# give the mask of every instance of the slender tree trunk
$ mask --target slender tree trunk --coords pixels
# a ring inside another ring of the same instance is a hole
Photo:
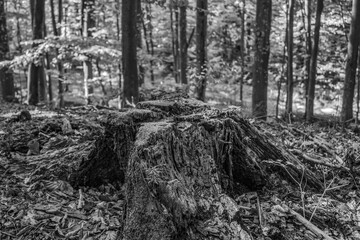
[[[356,74],[358,55],[358,51],[360,39],[360,34],[359,36],[360,28],[360,2],[357,0],[353,0],[352,13],[352,18],[351,22],[349,38],[348,47],[348,52],[346,62],[345,77],[343,97],[343,101],[341,115],[341,120],[344,122],[353,118],[353,104],[355,81]]]
[[[169,9],[170,7],[170,23],[172,42],[172,52],[174,60],[173,67],[173,75],[176,83],[180,82],[179,81],[178,76],[178,58],[176,48],[177,47],[176,44],[177,39],[176,38],[177,34],[175,33],[174,26],[176,24],[174,21],[174,10],[173,10],[175,5],[174,0],[170,0]]]
[[[181,82],[180,73],[180,67],[181,63],[180,54],[180,50],[179,35],[180,37],[179,31],[180,27],[179,29],[179,0],[172,0],[175,1],[174,9],[175,17],[175,49],[177,61],[176,71],[177,73],[177,78],[178,82],[176,83],[180,83]]]
[[[188,4],[186,0],[182,1],[180,7],[179,5],[180,13],[180,19],[179,23],[180,33],[180,75],[181,83],[183,84],[187,84],[187,77],[186,73],[187,69],[187,23],[186,14],[187,6]]]
[[[286,107],[286,111],[287,119],[291,118],[293,101],[293,35],[294,15],[294,0],[290,0],[289,3],[289,20],[288,27],[287,32],[288,30],[287,53],[288,57],[287,66],[287,92]]]
[[[312,49],[311,30],[311,8],[312,0],[305,0],[305,5],[306,25],[306,61],[305,59],[306,75],[304,85],[305,89],[304,94],[305,92],[305,99],[309,98],[308,97],[308,89],[310,78],[310,67]],[[305,117],[307,114],[305,110],[305,112]]]
[[[285,70],[286,54],[287,46],[286,48],[287,43],[287,39],[288,31],[285,31],[284,34],[284,41],[282,53],[282,57],[281,72],[279,81],[277,83],[277,94],[276,105],[275,114],[277,119],[279,116],[279,106],[280,102],[281,94],[282,83],[285,78],[286,68]],[[288,12],[286,12],[286,25],[285,29],[288,29]]]
[[[360,48],[358,48],[358,52],[357,69],[358,69],[357,74],[357,89],[356,106],[356,117],[355,121],[357,127],[359,122],[360,106],[360,70],[359,72],[360,66]]]
[[[13,101],[15,96],[14,85],[14,81],[12,72],[9,68],[5,67],[0,69],[0,97],[7,101]],[[9,58],[9,51],[10,53],[8,41],[7,25],[7,21],[5,11],[5,1],[0,1],[0,61],[8,60]]]
[[[47,72],[46,74],[46,78],[48,85],[48,90],[49,102],[51,105],[51,103],[53,99],[52,82],[52,80],[50,70],[51,70],[50,57],[48,53],[45,53],[44,64],[46,68]],[[44,37],[48,36],[47,35],[46,27],[44,27]]]
[[[141,4],[141,0],[137,0],[137,37],[137,47],[140,49],[144,48],[143,47],[142,40],[142,35],[141,31],[142,27],[142,23],[143,13]],[[143,83],[144,85],[145,75],[145,68],[143,67],[141,63],[139,63],[139,85],[140,87]]]
[[[197,67],[197,99],[205,101],[206,84],[207,78],[206,53],[207,19],[207,10],[208,4],[207,0],[197,0],[196,11],[196,45]]]
[[[88,85],[89,79],[90,68],[89,60],[87,60],[83,62],[83,69],[84,81],[83,85],[84,93],[84,97],[86,104],[89,104],[90,103],[89,92],[88,93],[89,87],[89,83]],[[84,38],[88,38],[88,30],[87,32],[88,26],[88,15],[85,11],[85,2],[86,1],[82,0],[81,12],[82,17],[81,18],[81,23],[82,29],[81,27],[82,34]]]
[[[17,49],[19,53],[22,53],[21,38],[22,40],[21,34],[20,21],[19,16],[16,16],[16,31],[17,45]],[[14,3],[14,7],[15,11],[20,11],[17,9],[21,8],[21,1]],[[19,2],[19,6],[18,8],[18,4]]]
[[[21,33],[20,20],[18,16],[16,16],[16,28],[17,46],[17,50],[20,55],[21,53],[22,55],[23,51],[21,44],[22,38]],[[22,92],[23,88],[23,83],[21,75],[20,76],[20,93],[21,91],[20,98],[20,102],[23,103],[24,101]],[[14,5],[15,11],[18,11],[19,8],[21,8],[21,1],[17,2],[15,2]],[[26,84],[28,80],[27,77],[27,71],[26,73],[27,68],[23,68],[23,72],[25,77],[25,81],[24,83]],[[19,3],[19,7],[18,5]]]
[[[69,22],[68,17],[69,12],[69,8],[68,4],[65,4],[63,10],[64,11],[63,18],[63,27],[61,32],[61,36],[64,36],[66,38],[69,34],[70,33],[68,25]],[[69,92],[69,83],[65,82],[64,87],[64,92]],[[66,82],[66,78],[65,74],[67,73],[67,69],[63,69],[63,77]]]
[[[38,30],[43,31],[41,38],[36,38],[39,39],[44,39],[45,37],[45,1],[43,0],[35,0],[34,10],[35,16],[35,22],[36,26],[37,24],[41,25]],[[44,65],[45,65],[44,59],[45,58],[41,59],[41,65],[38,66],[39,70],[38,74],[39,74],[38,80],[39,86],[39,101],[43,101],[42,102],[46,100],[46,77]],[[40,32],[36,34],[40,36]]]
[[[50,104],[53,100],[52,82],[52,80],[50,70],[51,70],[50,57],[48,53],[46,53],[45,56],[46,65],[46,69],[50,71],[47,74],[48,90],[49,100]]]
[[[82,0],[81,14],[82,16],[81,21],[82,19],[82,33],[84,38],[86,39],[92,36],[91,31],[88,30],[94,27],[95,27],[96,22],[95,21],[94,10],[95,4],[95,0]],[[88,56],[88,59],[83,62],[84,80],[84,97],[88,105],[90,102],[89,94],[93,94],[93,88],[89,86],[89,82],[91,82],[93,78],[93,75],[92,60],[91,56]]]
[[[154,50],[153,33],[152,15],[152,11],[151,4],[149,1],[147,5],[147,9],[148,15],[147,13],[148,19],[149,39],[150,53],[152,58],[154,57]],[[153,84],[155,83],[154,70],[154,63],[153,59],[151,59],[150,62],[150,71],[151,83]]]
[[[245,21],[246,5],[246,1],[244,0],[242,0],[242,4],[243,4],[241,11],[241,57],[241,67],[240,86],[240,98],[241,106],[243,103],[243,86],[245,74],[245,48],[246,50],[245,43]]]
[[[59,59],[57,62],[58,80],[58,91],[57,102],[56,107],[63,108],[64,106],[64,102],[63,91],[64,93],[63,86],[63,70],[62,63]],[[61,27],[57,28],[55,15],[55,11],[54,4],[53,0],[50,0],[51,13],[52,25],[53,31],[55,36],[60,36],[61,34]],[[58,0],[58,23],[61,24],[62,20],[62,0]],[[57,48],[55,50],[56,56],[58,56],[59,52]]]
[[[28,104],[32,105],[36,105],[39,101],[45,101],[45,76],[44,67],[41,65],[36,65],[32,62],[29,67],[28,88]],[[45,24],[45,0],[30,0],[31,17],[32,21],[33,36],[33,40],[43,39],[44,30]]]
[[[262,119],[266,119],[267,115],[267,97],[268,75],[268,68],[270,49],[270,36],[271,24],[272,4],[272,0],[257,0],[256,9],[256,16],[255,39],[255,51],[253,71],[253,83],[252,106],[252,112],[253,116]]]
[[[102,70],[100,64],[100,57],[97,57],[96,60],[96,66],[98,74],[100,87],[101,87],[103,95],[105,96],[107,95],[107,91],[105,86],[106,86],[103,81],[102,76]],[[109,78],[111,78],[110,75]]]
[[[117,40],[120,41],[121,39],[120,19],[121,17],[120,12],[121,14],[121,7],[120,9],[121,0],[117,0],[116,4],[117,8],[116,15],[116,22]],[[122,71],[121,64],[118,64],[118,76],[119,88],[121,92],[122,86]],[[120,100],[119,102],[119,108],[121,107]]]
[[[123,106],[127,106],[130,104],[134,104],[138,102],[139,92],[138,82],[137,61],[137,55],[136,32],[137,32],[136,25],[137,19],[136,15],[137,7],[137,1],[126,1],[122,1],[123,6],[122,7],[122,47],[123,57],[122,55],[123,67],[124,84],[123,93]]]
[[[147,3],[149,4],[146,4],[146,15],[147,23],[149,24],[146,24],[143,18],[141,19],[143,28],[145,42],[146,44],[146,49],[148,54],[152,56],[150,57],[153,58],[154,54],[154,46],[152,34],[152,28],[153,28],[152,24],[151,7],[151,3]],[[154,63],[153,59],[150,59],[149,64],[150,62],[150,75],[151,83],[154,84],[154,80],[155,82],[153,67]]]
[[[57,67],[59,72],[58,79],[59,77],[58,84],[58,94],[59,108],[65,107],[64,106],[64,94],[63,81],[64,79],[63,66],[61,62],[58,62]],[[58,22],[61,26],[62,23],[63,13],[63,7],[62,1],[64,0],[58,0]],[[62,27],[59,27],[58,35],[61,36],[62,34],[62,30],[61,32]]]
[[[310,76],[308,90],[308,96],[306,104],[306,120],[309,121],[313,118],[314,112],[314,108],[315,86],[316,82],[317,66],[317,59],[319,47],[320,30],[321,22],[321,16],[323,9],[323,0],[318,0],[317,2],[316,19],[314,33],[314,42],[312,50],[310,65]]]

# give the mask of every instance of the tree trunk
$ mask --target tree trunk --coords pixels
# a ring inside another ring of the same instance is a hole
[[[28,104],[32,105],[36,105],[40,101],[45,101],[45,91],[46,93],[45,84],[45,73],[44,68],[42,64],[42,60],[40,58],[38,64],[31,63],[29,67],[28,88]],[[44,39],[45,15],[45,0],[30,0],[30,6],[32,23],[33,35],[33,40]]]
[[[48,89],[49,102],[51,103],[53,100],[52,82],[52,79],[50,71],[51,69],[51,65],[50,61],[51,61],[50,57],[48,53],[45,54],[46,68],[48,71],[47,75]]]
[[[310,78],[311,57],[312,50],[311,31],[311,6],[312,0],[306,0],[305,3],[306,27],[306,58],[305,62],[306,72],[304,87],[305,88],[304,91],[305,99],[309,98],[308,97],[308,89]],[[305,116],[307,115],[305,109]]]
[[[183,84],[188,84],[186,70],[187,72],[187,25],[186,12],[188,4],[187,0],[182,0],[179,7],[180,11],[179,17],[180,41],[180,75],[181,83]]]
[[[289,3],[289,20],[288,27],[287,31],[288,31],[287,51],[288,55],[287,68],[287,91],[286,106],[286,110],[287,120],[291,118],[293,101],[293,35],[294,15],[294,0],[290,0]]]
[[[91,29],[95,27],[95,16],[94,14],[95,0],[82,0],[81,14],[82,18],[81,17],[82,23],[82,32],[83,36],[85,39],[90,38],[92,34],[90,30],[88,29]],[[93,92],[92,88],[89,86],[89,82],[91,82],[93,78],[92,58],[91,56],[87,56],[87,61],[86,59],[83,63],[84,81],[84,97],[86,101],[86,104],[89,104],[90,102],[89,94],[92,94]]]
[[[142,33],[141,33],[143,18],[143,13],[141,4],[141,0],[137,0],[137,36],[136,34],[137,40],[137,46],[140,50],[141,49],[143,48],[142,39]],[[139,70],[139,86],[140,86],[144,84],[145,76],[145,69],[141,63],[140,62],[138,66]]]
[[[320,32],[321,20],[321,16],[323,8],[323,0],[318,0],[317,2],[316,19],[314,31],[314,42],[312,50],[310,65],[310,76],[308,90],[308,96],[306,104],[306,120],[309,121],[313,118],[314,112],[314,108],[315,86],[316,82],[317,66],[317,60],[319,45]]]
[[[155,79],[154,76],[154,72],[153,67],[154,63],[152,57],[153,59],[154,53],[154,48],[153,37],[152,33],[153,29],[152,22],[151,4],[150,2],[146,4],[146,13],[147,25],[142,17],[142,20],[141,18],[144,33],[144,37],[146,45],[146,49],[148,54],[151,55],[151,58],[149,62],[150,64],[150,79],[152,84],[154,84]]]
[[[106,182],[116,183],[119,189],[125,183],[125,209],[126,215],[123,222],[123,239],[133,240],[138,239],[249,239],[249,234],[242,229],[241,220],[238,214],[239,209],[233,198],[246,192],[261,190],[267,183],[266,178],[275,171],[282,177],[295,184],[304,183],[309,187],[323,189],[321,181],[298,160],[291,154],[276,146],[272,139],[266,139],[245,119],[236,111],[230,110],[222,112],[209,110],[208,106],[197,100],[168,98],[170,100],[158,100],[139,103],[136,109],[120,113],[112,113],[108,116],[104,135],[97,140],[87,159],[82,164],[78,172],[73,174],[71,178],[72,184],[98,186]]]
[[[360,30],[360,4],[358,0],[353,0],[352,13],[352,17],[349,37],[347,58],[346,62],[345,77],[343,97],[343,101],[341,115],[341,120],[344,122],[353,118],[353,103],[355,82],[356,72],[357,66],[358,52],[360,38],[359,34]]]
[[[121,31],[120,26],[121,26],[120,22],[121,14],[120,15],[121,11],[120,4],[121,6],[121,0],[116,0],[116,35],[118,41],[120,41],[121,37]],[[117,65],[118,69],[118,79],[119,89],[121,92],[122,86],[122,71],[121,64],[119,64]],[[119,100],[119,109],[121,105],[120,101]]]
[[[173,62],[173,75],[176,83],[180,82],[179,81],[178,72],[178,64],[177,47],[176,42],[178,41],[177,38],[177,34],[175,33],[175,29],[177,29],[176,27],[174,30],[174,25],[176,25],[176,22],[174,22],[174,13],[175,5],[174,0],[170,0],[169,6],[170,14],[170,26],[171,30],[172,46]]]
[[[355,123],[357,127],[359,123],[360,106],[360,71],[357,71],[357,88],[356,109],[356,114]],[[360,69],[360,55],[358,52],[357,68]],[[358,50],[360,53],[360,48]]]
[[[256,17],[255,40],[255,51],[253,71],[253,81],[252,108],[252,112],[253,116],[262,119],[266,119],[267,113],[267,97],[268,75],[268,66],[270,50],[270,42],[269,40],[270,36],[271,24],[272,4],[272,0],[257,0],[256,9]]]
[[[14,81],[12,72],[9,68],[5,67],[0,69],[0,98],[4,99],[6,101],[11,101],[15,100]],[[7,24],[6,16],[5,11],[5,1],[0,1],[0,61],[8,60],[9,58],[9,51],[10,53],[8,41]]]
[[[181,83],[180,71],[181,59],[180,53],[179,32],[179,0],[172,0],[175,1],[174,7],[175,19],[175,49],[177,61],[176,72],[177,70],[177,78],[178,82],[176,83]]]
[[[63,86],[63,69],[62,62],[58,59],[56,64],[58,73],[58,94],[56,102],[57,102],[56,107],[61,108],[65,107],[64,106],[64,102],[63,91],[64,93]],[[55,15],[55,11],[54,4],[53,0],[50,0],[51,15],[53,32],[54,32],[54,36],[60,36],[61,34],[61,28],[58,29],[57,26]],[[58,23],[61,24],[62,20],[62,0],[58,0]],[[55,52],[56,56],[60,55],[59,54],[59,51],[56,47]]]
[[[277,83],[277,97],[276,102],[275,115],[277,119],[279,116],[279,107],[282,88],[282,82],[283,82],[285,78],[285,74],[286,70],[285,68],[286,58],[286,52],[287,48],[286,47],[287,43],[288,31],[285,31],[284,34],[284,43],[282,53],[282,62],[280,72],[280,77]],[[285,29],[288,29],[288,11],[286,11],[286,25]]]
[[[149,53],[151,55],[150,66],[150,73],[151,83],[153,84],[155,83],[154,68],[154,59],[153,61],[154,53],[154,48],[153,33],[152,14],[151,2],[148,2],[146,6],[147,15],[148,25],[147,23],[148,29],[148,31],[149,35],[144,38],[148,40],[147,47],[148,51],[148,55]],[[144,23],[144,36],[146,31],[146,26]]]
[[[137,18],[136,16],[137,6],[137,1],[122,1],[122,49],[123,57],[122,55],[123,67],[124,84],[123,91],[123,98],[122,102],[123,106],[128,106],[126,105],[137,103],[139,95],[138,79],[137,64],[137,55],[136,32],[137,32],[136,27]]]
[[[17,44],[16,49],[17,51],[20,55],[23,54],[23,49],[21,45],[22,39],[21,33],[20,20],[19,16],[16,16],[16,32]],[[17,13],[22,6],[22,2],[20,1],[14,4],[14,9]],[[28,82],[26,68],[22,68],[24,76],[25,76],[25,80],[24,84]],[[20,83],[20,89],[21,93],[23,92],[23,82],[21,76],[20,77],[19,81]],[[24,103],[23,95],[24,94],[20,94],[20,103]]]
[[[200,101],[205,101],[206,83],[207,72],[206,59],[207,58],[206,53],[206,47],[207,25],[207,10],[208,4],[207,0],[197,0],[196,19],[196,45],[197,67],[197,99],[202,100]]]
[[[45,66],[47,71],[45,77],[47,83],[48,83],[47,87],[48,91],[48,97],[49,97],[48,101],[50,104],[53,100],[52,82],[51,73],[50,74],[51,66],[50,60],[51,62],[50,55],[47,53],[45,53],[44,62],[44,68]],[[46,26],[45,28],[44,26],[44,38],[48,37],[47,36]]]
[[[246,1],[244,0],[242,0],[242,4],[243,4],[241,11],[241,53],[241,67],[240,86],[240,100],[242,106],[243,104],[243,88],[245,73],[245,48],[246,50],[245,43],[245,21],[246,5]]]

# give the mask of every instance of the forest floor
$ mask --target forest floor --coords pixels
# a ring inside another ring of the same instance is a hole
[[[117,239],[121,237],[121,228],[124,217],[124,192],[109,184],[94,188],[74,189],[65,177],[65,173],[77,168],[88,153],[95,140],[104,130],[102,123],[106,110],[100,110],[93,106],[70,108],[58,112],[16,104],[0,103],[0,239]],[[266,122],[249,119],[265,137],[270,138],[296,156],[321,178],[324,184],[325,192],[313,192],[299,183],[298,187],[286,182],[274,182],[273,186],[260,192],[249,192],[235,198],[240,210],[241,218],[246,228],[251,232],[254,239],[283,239],[279,236],[287,236],[287,239],[323,239],[322,234],[330,239],[360,239],[360,193],[359,189],[360,155],[360,134],[358,130],[344,128],[335,121],[318,121],[312,124],[306,124],[300,121],[289,124],[273,120]],[[26,109],[30,111],[31,117],[21,112]]]

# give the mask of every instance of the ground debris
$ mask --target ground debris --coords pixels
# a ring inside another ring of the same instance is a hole
[[[128,111],[113,111],[84,108],[53,113],[32,109],[28,110],[32,117],[26,121],[10,121],[14,116],[18,116],[23,109],[0,115],[0,239],[121,239],[132,234],[140,235],[157,230],[155,237],[141,239],[173,239],[175,232],[178,239],[269,239],[344,239],[360,239],[358,223],[360,195],[358,189],[359,136],[349,129],[341,130],[334,127],[298,124],[268,123],[243,119],[238,109],[219,111],[194,101],[176,96],[176,104],[150,101]],[[40,150],[28,156],[30,140],[38,142]],[[94,160],[107,159],[107,166],[117,166],[116,171],[102,171],[103,164]],[[306,161],[304,156],[319,159],[327,164]],[[67,131],[63,131],[64,119],[68,121]],[[135,224],[140,218],[145,224]],[[88,183],[97,183],[90,187]]]

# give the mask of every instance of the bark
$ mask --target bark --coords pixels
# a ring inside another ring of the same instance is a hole
[[[206,81],[207,73],[206,58],[207,60],[206,51],[206,47],[207,25],[207,14],[208,4],[207,0],[197,0],[196,19],[196,45],[197,67],[197,99],[202,100],[200,101],[205,101]]]
[[[46,82],[48,83],[47,87],[48,91],[49,102],[50,104],[53,100],[52,82],[52,80],[50,70],[51,70],[50,55],[47,53],[45,53],[44,61],[44,65],[46,68],[47,72],[45,76],[46,76]],[[47,34],[46,27],[44,27],[44,38],[46,38]]]
[[[154,51],[153,32],[152,15],[152,11],[151,4],[149,1],[146,5],[147,20],[147,24],[146,25],[143,19],[142,19],[144,34],[145,41],[146,43],[147,52],[150,56],[151,54],[150,65],[150,75],[151,83],[153,84],[155,83],[154,70],[154,60],[152,59],[154,56]]]
[[[58,75],[58,94],[56,102],[57,102],[56,107],[61,108],[65,107],[64,106],[64,99],[63,95],[64,91],[63,86],[63,67],[62,62],[58,59],[56,66],[57,67]],[[61,34],[61,27],[57,28],[57,24],[55,16],[55,11],[54,4],[53,0],[50,0],[51,16],[53,32],[54,32],[54,36],[60,36]],[[58,23],[61,24],[62,22],[62,0],[58,0]],[[56,47],[55,52],[56,56],[58,56],[59,55],[59,51]]]
[[[22,49],[21,42],[22,39],[21,34],[20,21],[19,16],[16,16],[16,31],[17,45],[17,49],[20,54],[22,53]],[[17,3],[15,3],[14,6],[15,11],[20,11],[17,9],[21,8],[21,2]],[[19,7],[18,5],[19,3]]]
[[[277,95],[275,113],[277,119],[279,115],[279,109],[280,99],[281,95],[282,83],[285,78],[284,76],[286,71],[285,68],[286,57],[286,53],[287,37],[288,33],[289,32],[285,31],[284,36],[284,43],[282,53],[282,62],[283,64],[281,66],[280,78],[277,83]],[[288,28],[287,23],[288,25],[288,12],[286,12],[286,29]]]
[[[95,27],[95,18],[94,14],[95,0],[82,0],[82,5],[81,10],[82,16],[81,21],[82,19],[82,32],[83,36],[85,39],[90,38],[92,34],[90,30],[91,29]],[[92,88],[90,88],[89,84],[92,80],[93,79],[92,60],[91,56],[87,56],[87,60],[83,62],[84,82],[84,97],[86,101],[86,104],[90,104],[90,100],[89,95],[93,93]]]
[[[45,91],[46,93],[45,84],[45,73],[44,68],[42,64],[42,59],[39,59],[39,64],[31,63],[29,67],[28,88],[28,104],[32,105],[36,105],[40,101],[45,101]],[[33,36],[33,40],[38,40],[44,38],[45,16],[45,0],[30,0],[30,4],[32,24]],[[36,47],[36,44],[32,45]]]
[[[176,2],[174,3],[175,21],[175,50],[176,54],[175,55],[177,59],[176,63],[177,63],[176,67],[177,77],[177,83],[181,83],[180,71],[180,67],[181,63],[180,54],[179,31],[179,0],[172,0]]]
[[[143,48],[142,39],[142,33],[141,35],[143,13],[142,11],[141,0],[137,0],[137,39],[137,46],[140,50],[141,49]],[[144,85],[145,75],[145,69],[140,62],[138,66],[139,68],[139,85],[140,87],[143,83]]]
[[[306,27],[306,61],[305,59],[306,74],[304,88],[305,86],[305,99],[309,98],[308,97],[308,87],[310,79],[310,64],[312,48],[311,33],[311,6],[312,0],[306,0],[305,3]],[[306,116],[306,111],[305,114]]]
[[[178,40],[176,39],[177,35],[175,32],[174,25],[177,23],[175,22],[174,21],[174,10],[173,10],[175,6],[174,0],[171,0],[169,5],[170,15],[170,23],[172,42],[172,52],[174,60],[173,65],[173,75],[176,83],[180,82],[179,81],[178,72],[178,64],[177,47],[176,43]]]
[[[356,111],[355,124],[358,125],[360,110],[360,71],[357,71],[357,91],[356,95],[357,93],[356,104]],[[360,55],[358,52],[357,68],[360,69]],[[360,51],[360,48],[357,50]]]
[[[355,83],[356,71],[357,67],[358,51],[360,38],[359,34],[360,30],[360,4],[358,0],[353,0],[352,13],[352,17],[349,36],[348,49],[345,72],[345,77],[343,97],[343,101],[341,115],[341,120],[344,122],[353,118],[353,104]]]
[[[39,82],[38,78],[40,74],[41,70],[41,66],[37,66],[33,63],[31,63],[29,67],[28,74],[28,100],[27,100],[29,105],[36,105],[39,101]]]
[[[11,101],[15,100],[14,81],[12,72],[9,68],[5,67],[0,70],[0,98],[4,99],[6,101]],[[5,11],[5,1],[0,1],[0,61],[9,60],[9,52],[10,52],[9,48],[7,28],[7,21]]]
[[[53,100],[52,82],[52,79],[50,71],[51,69],[50,57],[48,53],[45,54],[46,68],[48,71],[47,75],[48,89],[49,102],[52,102]]]
[[[287,118],[288,120],[291,116],[292,112],[293,98],[293,36],[294,16],[294,0],[290,0],[289,3],[289,14],[288,33],[287,52],[288,56],[287,67],[287,91],[286,108],[286,112]]]
[[[246,1],[244,0],[242,0],[242,4],[243,4],[241,12],[241,57],[241,67],[240,86],[240,101],[242,105],[243,99],[243,86],[245,74],[245,48],[246,50],[245,43],[245,21],[246,5]]]
[[[136,33],[136,25],[137,19],[136,14],[137,6],[137,1],[123,1],[122,4],[122,49],[123,57],[122,55],[123,67],[124,84],[123,91],[123,98],[122,102],[123,106],[130,104],[137,103],[139,95],[138,79],[137,64],[137,56]]]
[[[323,9],[323,0],[318,0],[317,3],[316,18],[314,32],[314,42],[312,50],[310,65],[310,76],[308,90],[308,96],[306,104],[306,120],[309,121],[313,118],[314,112],[314,108],[315,86],[316,82],[317,66],[317,59],[319,47],[320,30],[321,22],[321,16]]]
[[[123,239],[226,239],[248,239],[249,235],[241,228],[238,210],[233,197],[246,192],[260,190],[266,185],[269,174],[276,172],[282,177],[297,185],[301,182],[318,189],[322,189],[321,181],[296,158],[285,150],[276,146],[273,139],[266,139],[245,119],[241,117],[239,112],[228,110],[223,112],[212,110],[200,101],[189,99],[176,99],[163,96],[166,100],[157,100],[138,103],[137,108],[126,112],[110,113],[105,124],[105,133],[96,142],[87,159],[81,165],[78,172],[73,174],[71,180],[72,184],[98,186],[106,182],[115,183],[120,189],[125,183],[125,210],[126,214],[123,224]]]
[[[96,60],[96,66],[98,74],[99,79],[98,81],[100,86],[102,90],[103,95],[106,96],[108,95],[108,93],[105,86],[104,81],[102,78],[102,69],[100,65],[100,58],[99,56]],[[109,77],[111,80],[111,75]],[[109,72],[111,72],[110,70]]]
[[[186,84],[188,83],[187,78],[187,73],[186,75],[187,69],[187,21],[186,12],[188,4],[187,0],[182,0],[179,7],[180,12],[179,16],[180,42],[180,79],[182,84]]]
[[[272,0],[257,0],[256,11],[255,43],[255,51],[253,71],[253,81],[252,108],[252,112],[253,116],[262,119],[266,119],[267,111],[267,97],[268,75],[268,68],[270,49],[270,42],[269,40],[270,36],[271,24],[272,4]]]
[[[17,46],[17,50],[20,55],[24,52],[23,51],[21,44],[22,40],[21,33],[20,20],[18,16],[16,16],[16,30]],[[21,1],[19,1],[18,4],[14,4],[14,7],[15,11],[19,11],[17,10],[22,7]],[[28,83],[27,74],[28,76],[26,68],[23,68],[23,73],[25,77],[25,82],[23,83]],[[22,89],[23,84],[21,76],[20,79],[20,90],[22,93],[23,87]],[[20,94],[20,102],[23,103],[24,101],[23,96],[24,95]],[[19,3],[19,7],[18,5]]]
[[[121,3],[120,5],[121,0],[117,0],[116,3],[116,34],[117,40],[120,41],[121,32],[120,25],[120,15],[121,11],[120,7]],[[118,64],[118,75],[119,85],[119,89],[122,89],[122,73],[121,64]]]

